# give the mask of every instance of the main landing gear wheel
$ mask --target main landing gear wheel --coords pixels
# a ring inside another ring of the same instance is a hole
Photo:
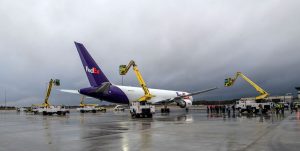
[[[170,109],[168,108],[161,108],[161,113],[169,113],[170,111]]]
[[[170,109],[167,107],[167,103],[164,103],[163,109],[162,107],[161,109],[161,113],[170,113]]]

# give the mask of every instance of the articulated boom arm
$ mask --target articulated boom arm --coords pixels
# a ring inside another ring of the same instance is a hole
[[[137,78],[139,83],[143,90],[145,95],[138,99],[138,101],[145,101],[149,100],[153,97],[154,97],[150,92],[143,78],[142,77],[142,76],[137,67],[137,66],[133,60],[131,60],[127,66],[125,65],[120,65],[119,70],[120,75],[126,75],[126,74],[129,70],[131,66],[132,66]]]
[[[238,77],[240,76],[252,86],[256,89],[256,91],[260,93],[260,95],[254,98],[257,100],[259,100],[267,98],[269,95],[269,94],[255,83],[243,74],[241,72],[237,72],[235,77],[232,79],[233,78],[229,78],[225,79],[225,85],[224,83],[225,87],[227,87],[232,86]]]
[[[34,104],[31,106],[35,106],[48,107],[46,108],[50,107],[49,99],[53,85],[56,86],[60,86],[60,80],[58,79],[52,80],[54,79],[50,79],[46,92],[46,94],[45,99],[43,104]]]
[[[80,103],[80,107],[91,106],[98,106],[98,104],[84,104],[84,101],[86,97],[84,96],[82,96],[81,99]]]

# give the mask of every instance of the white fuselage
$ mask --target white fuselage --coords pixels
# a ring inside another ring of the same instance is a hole
[[[160,101],[169,99],[174,98],[180,96],[189,94],[190,93],[179,91],[166,90],[158,89],[149,89],[150,93],[155,96],[149,100],[148,101],[155,104],[155,103],[160,102]],[[129,100],[129,102],[136,101],[141,97],[144,96],[144,92],[142,88],[138,87],[125,86],[115,85],[118,87],[123,91],[128,98]],[[193,97],[191,96],[189,96],[184,98],[184,99],[188,99],[192,101],[193,101]]]

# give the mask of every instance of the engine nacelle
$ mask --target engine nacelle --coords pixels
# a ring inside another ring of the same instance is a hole
[[[182,108],[190,108],[188,107],[192,106],[192,101],[189,99],[182,99],[178,101],[176,101],[178,106]]]

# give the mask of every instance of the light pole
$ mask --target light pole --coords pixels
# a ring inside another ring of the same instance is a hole
[[[5,102],[5,111],[6,109],[6,89],[4,90]]]

